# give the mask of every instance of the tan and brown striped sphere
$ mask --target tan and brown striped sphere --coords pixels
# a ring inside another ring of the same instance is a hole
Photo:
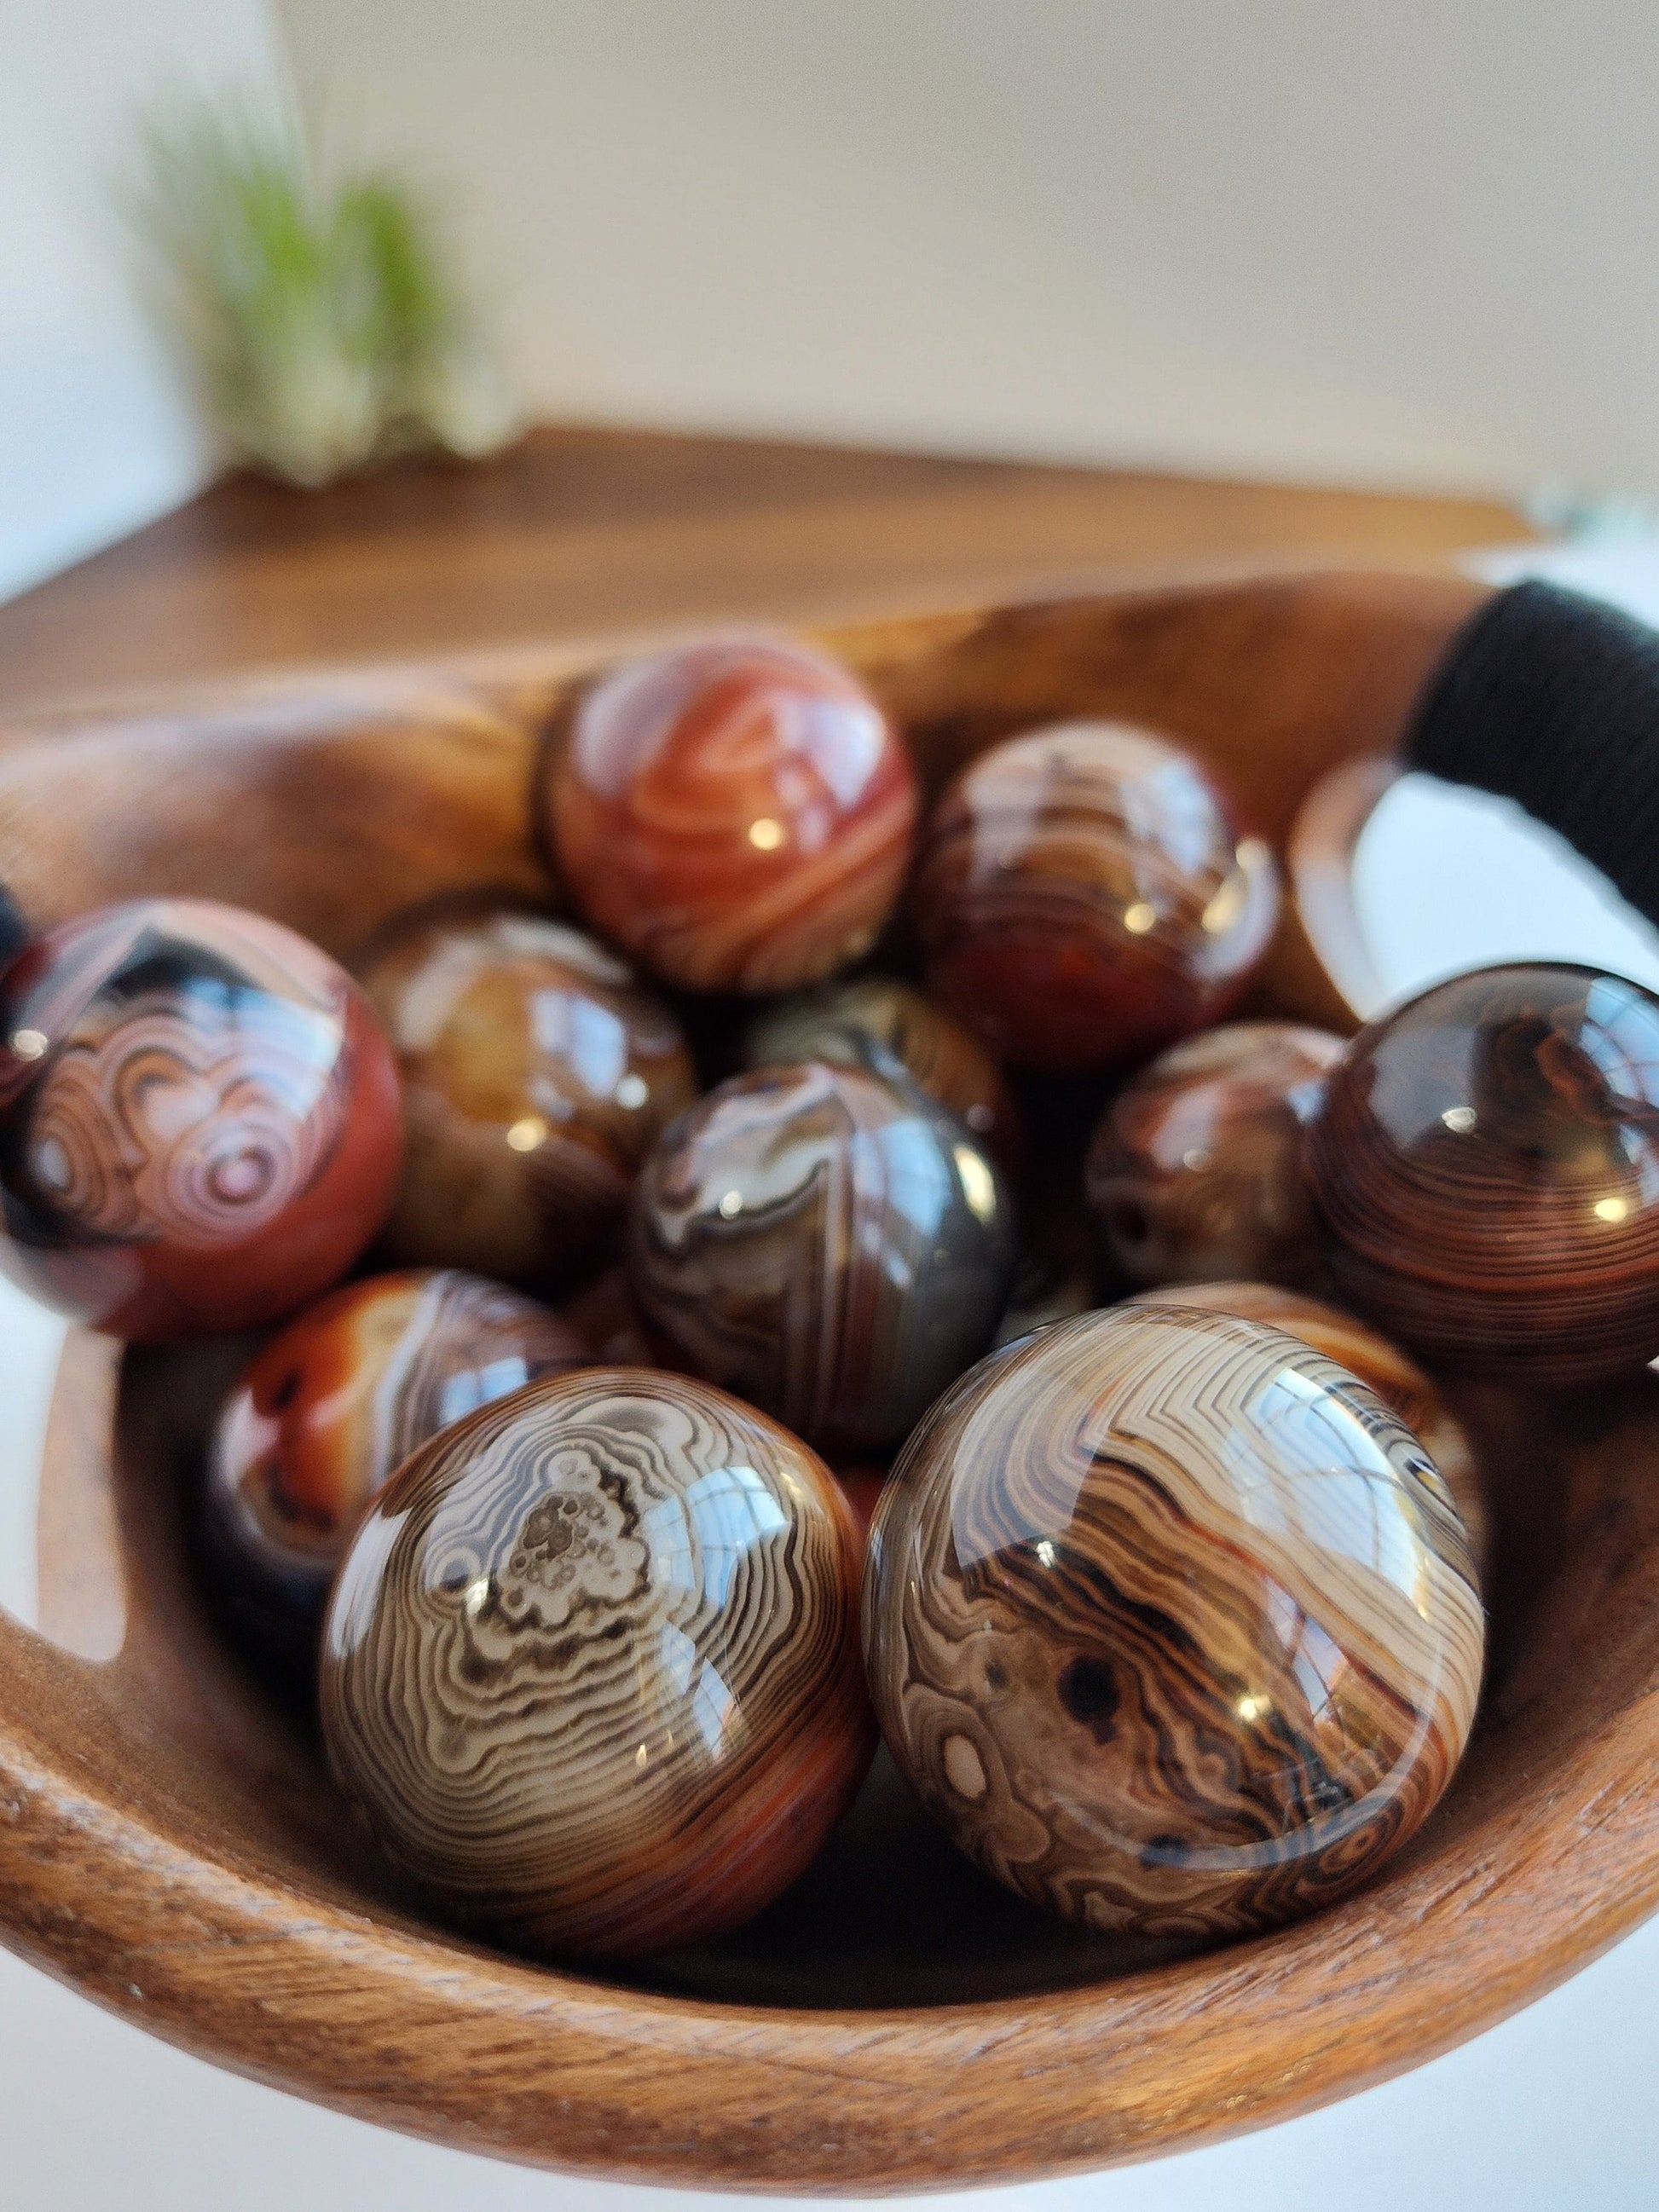
[[[1281,1287],[1259,1282],[1224,1281],[1164,1286],[1129,1303],[1162,1303],[1226,1313],[1273,1327],[1301,1339],[1370,1385],[1419,1439],[1450,1493],[1468,1537],[1472,1553],[1484,1589],[1491,1556],[1491,1529],[1484,1481],[1471,1440],[1433,1381],[1401,1349],[1358,1318],[1319,1299]]]
[[[1258,837],[1240,837],[1218,783],[1196,757],[1152,733],[1120,722],[1079,720],[1039,729],[996,744],[957,775],[931,814],[920,843],[911,896],[933,990],[1000,1056],[1021,1065],[1060,1072],[1131,1063],[1224,1016],[1247,985],[1271,943],[1279,910],[1278,871],[1271,851]]]
[[[1258,1323],[1149,1302],[1064,1322],[991,1356],[945,1395],[910,1440],[878,1508],[865,1572],[863,1619],[866,1664],[881,1728],[895,1758],[957,1841],[987,1869],[1031,1899],[1102,1930],[1220,1937],[1263,1928],[1335,1899],[1370,1876],[1421,1822],[1444,1790],[1469,1735],[1481,1677],[1485,1620],[1463,1528],[1419,1444],[1374,1391],[1304,1343]]]
[[[590,1370],[532,1385],[446,1431],[405,1463],[362,1525],[335,1584],[322,1639],[321,1712],[331,1765],[392,1858],[449,1913],[532,1951],[630,1954],[708,1938],[745,1921],[803,1870],[861,1782],[874,1741],[860,1662],[856,1613],[860,1534],[833,1476],[809,1449],[767,1417],[707,1384],[647,1370]]]
[[[1437,1364],[1556,1384],[1589,1382],[1636,1370],[1659,1355],[1659,998],[1634,981],[1587,968],[1540,963],[1489,967],[1436,986],[1360,1032],[1332,1078],[1309,1133],[1306,1157],[1312,1191],[1333,1238],[1333,1270],[1343,1298]]]

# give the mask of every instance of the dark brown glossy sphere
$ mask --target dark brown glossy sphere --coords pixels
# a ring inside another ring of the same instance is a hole
[[[527,1288],[551,1292],[601,1264],[618,1246],[631,1182],[662,1127],[696,1095],[693,1066],[678,1022],[610,951],[568,925],[512,909],[413,916],[386,935],[361,972],[386,1021],[403,1073],[408,1135],[408,1164],[385,1238],[388,1255],[404,1262],[458,1266]]]
[[[1468,1740],[1481,1676],[1485,1622],[1463,1530],[1420,1446],[1371,1389],[1302,1341],[1250,1322],[1150,1302],[1066,1321],[991,1356],[945,1394],[919,1426],[894,1471],[872,1533],[864,1584],[864,1640],[872,1695],[890,1752],[947,1830],[985,1869],[1030,1899],[1101,1930],[1166,1936],[1236,1935],[1267,1926],[1339,1897],[1370,1876],[1417,1827],[1441,1796]]]
[[[274,921],[212,902],[154,898],[105,908],[55,930],[22,951],[0,976],[0,1188],[5,1211],[0,1267],[46,1304],[120,1338],[151,1342],[253,1327],[313,1297],[343,1273],[384,1221],[398,1177],[401,1138],[398,1076],[379,1020],[349,976],[318,948]]]
[[[1017,1168],[1021,1147],[1017,1111],[1003,1073],[981,1044],[960,1024],[914,987],[890,976],[867,976],[794,995],[764,1011],[750,1025],[744,1041],[744,1059],[750,1067],[816,1060],[880,1068],[880,1054],[890,1054],[925,1091],[957,1116],[1007,1170]]]
[[[1215,780],[1190,754],[1143,730],[1113,722],[1073,722],[1037,730],[994,746],[948,785],[922,835],[912,897],[932,986],[942,1000],[1003,1058],[1043,1070],[1078,1070],[1132,1061],[1224,1016],[1251,978],[1273,937],[1279,908],[1277,867],[1261,839],[1240,838]]]
[[[321,1712],[332,1766],[393,1859],[448,1911],[532,1950],[626,1954],[708,1939],[749,1918],[802,1871],[860,1786],[874,1743],[856,1635],[860,1534],[833,1476],[809,1449],[765,1415],[699,1382],[637,1370],[594,1370],[532,1385],[444,1431],[399,1470],[360,1529],[336,1583],[322,1638]]]
[[[817,1061],[757,1071],[729,1080],[672,1125],[641,1175],[629,1227],[629,1276],[643,1316],[690,1368],[767,1409],[814,1443],[860,1455],[897,1443],[939,1391],[986,1348],[1006,1300],[1015,1249],[1010,1206],[992,1163],[962,1126],[912,1083]]]
[[[592,1355],[575,1332],[539,1304],[498,1285],[456,1271],[410,1270],[370,1278],[333,1291],[282,1330],[253,1362],[222,1408],[210,1446],[204,1506],[207,1540],[226,1607],[267,1648],[289,1656],[310,1651],[332,1575],[362,1510],[416,1446],[457,1419],[539,1376],[591,1364]]]
[[[821,979],[862,956],[874,941],[897,898],[908,861],[918,798],[909,754],[880,708],[846,668],[823,653],[783,640],[719,638],[621,667],[595,684],[581,701],[553,781],[552,830],[562,871],[586,917],[658,975],[690,989],[775,992]]]
[[[1087,1196],[1110,1267],[1129,1285],[1234,1279],[1301,1285],[1319,1283],[1324,1273],[1322,1243],[1302,1161],[1304,1128],[1322,1097],[1326,1075],[1344,1053],[1343,1039],[1323,1030],[1282,1023],[1251,1022],[1204,1031],[1170,1048],[1124,1086],[1102,1116],[1085,1172]]]
[[[1387,1330],[1436,1363],[1559,1384],[1599,1379],[1638,1368],[1659,1353],[1659,999],[1634,982],[1587,969],[1539,963],[1486,969],[1437,986],[1360,1033],[1330,1085],[1309,1135],[1308,1161],[1314,1193],[1334,1240],[1333,1265],[1342,1294]]]
[[[1490,1561],[1490,1524],[1481,1473],[1470,1438],[1434,1382],[1405,1352],[1362,1321],[1321,1300],[1276,1285],[1245,1280],[1164,1286],[1131,1303],[1153,1302],[1222,1312],[1267,1324],[1302,1340],[1369,1384],[1420,1442],[1442,1479],[1462,1521],[1483,1588]]]

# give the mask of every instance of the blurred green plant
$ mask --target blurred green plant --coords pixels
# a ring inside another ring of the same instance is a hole
[[[141,161],[131,197],[134,213],[155,253],[158,311],[194,361],[210,409],[238,458],[298,485],[316,486],[404,451],[437,449],[471,458],[496,450],[518,433],[520,420],[450,270],[434,213],[407,181],[383,169],[324,180],[295,128],[246,102],[194,100],[152,110],[142,125]]]

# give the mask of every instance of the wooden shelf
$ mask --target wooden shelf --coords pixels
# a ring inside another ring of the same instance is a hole
[[[1420,568],[1462,550],[1528,535],[1515,511],[1497,501],[1364,493],[601,428],[541,428],[501,459],[479,466],[411,464],[320,493],[297,493],[243,475],[227,479],[174,514],[0,609],[0,713],[130,685],[164,684],[252,667],[461,652],[544,639],[723,619],[871,614],[1181,573],[1318,562]]]

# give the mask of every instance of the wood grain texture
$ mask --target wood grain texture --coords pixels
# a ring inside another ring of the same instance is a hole
[[[54,1424],[52,1485],[75,1464],[112,1497],[126,1626],[118,1656],[92,1666],[0,1620],[0,1916],[11,1944],[96,1998],[194,2051],[380,2123],[558,2168],[726,2187],[902,2190],[1098,2167],[1279,2120],[1424,2061],[1544,1992],[1659,1906],[1659,1384],[1650,1376],[1567,1396],[1461,1390],[1453,1402],[1484,1464],[1501,1468],[1486,1713],[1444,1802],[1379,1881],[1304,1923],[1206,1958],[1130,1961],[1077,1948],[929,1862],[888,1942],[849,1923],[844,1890],[830,1889],[773,1937],[654,1983],[527,1967],[437,1931],[386,1885],[293,1726],[228,1662],[188,1571],[183,1530],[202,1434],[232,1375],[149,1353],[129,1359],[114,1435],[74,1414]],[[527,829],[526,794],[549,713],[595,656],[548,645],[494,669],[245,686],[178,710],[70,718],[0,750],[0,878],[21,866],[40,903],[209,878],[346,951],[412,897],[478,880],[557,896]],[[1389,751],[1419,683],[1480,589],[1446,576],[1329,574],[1172,587],[825,629],[905,727],[932,789],[982,744],[1036,720],[1078,713],[1153,721],[1218,763],[1276,848],[1328,769]],[[1260,1010],[1350,1029],[1357,1018],[1291,915],[1273,951]],[[337,594],[356,553],[346,532],[339,566],[321,562]],[[289,653],[315,649],[297,615]]]
[[[1092,1929],[1157,1937],[1239,1936],[1318,1908],[1372,1877],[1425,1820],[1445,1789],[1472,1726],[1484,1658],[1484,1616],[1462,1525],[1421,1445],[1373,1391],[1298,1339],[1229,1315],[1145,1300],[1059,1323],[984,1360],[942,1394],[900,1455],[872,1527],[864,1585],[863,1632],[871,1688],[889,1750],[961,1847],[1012,1888]]]
[[[958,605],[1076,590],[1091,580],[1133,582],[1200,563],[1238,573],[1279,562],[1421,566],[1467,548],[1512,542],[1530,533],[1513,508],[1496,501],[1429,498],[592,428],[540,428],[514,451],[481,466],[411,462],[316,493],[299,494],[251,477],[230,477],[167,518],[0,610],[0,699],[9,709],[241,671],[489,651],[509,642],[766,618],[796,623],[844,613]]]

